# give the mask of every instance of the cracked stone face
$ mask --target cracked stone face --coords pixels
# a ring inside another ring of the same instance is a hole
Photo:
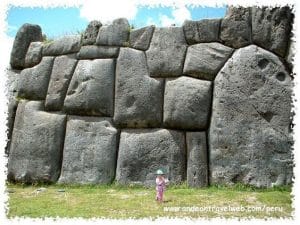
[[[211,126],[209,130],[209,135],[211,183],[232,183],[241,182],[258,186],[270,187],[272,184],[281,185],[291,183],[292,175],[292,166],[291,147],[292,141],[290,129],[292,82],[290,76],[277,56],[252,44],[235,52],[216,77],[213,98],[213,106],[211,122]]]

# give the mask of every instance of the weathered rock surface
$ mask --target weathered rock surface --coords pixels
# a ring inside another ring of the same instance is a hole
[[[95,44],[96,40],[99,30],[102,25],[101,21],[93,20],[88,25],[82,37],[82,45],[91,45]]]
[[[251,44],[252,40],[251,39],[251,8],[237,7],[229,7],[224,18],[222,19],[220,31],[220,38],[224,43],[225,45],[236,48],[240,48],[245,46]]]
[[[43,57],[40,63],[32,68],[23,69],[20,75],[18,97],[24,98],[32,100],[44,100],[46,97],[49,82],[53,64],[54,58],[55,57]]]
[[[106,26],[102,26],[99,30],[96,42],[97,45],[101,45],[122,46],[127,46],[129,37],[130,26],[126,18],[120,18],[115,20],[114,20],[111,25]]]
[[[16,112],[18,104],[18,100],[16,98],[18,94],[18,84],[20,76],[21,71],[19,70],[8,70],[6,71],[7,75],[7,81],[5,87],[6,92],[6,96],[8,100],[7,113],[8,111],[7,118],[7,124],[6,122],[7,128],[7,143],[5,149],[5,154],[8,155],[10,147],[12,134]]]
[[[145,53],[138,50],[127,48],[121,48],[119,57],[117,61],[116,72],[115,108],[114,120],[119,126],[126,127],[156,127],[160,125],[162,121],[162,112],[163,90],[163,81],[149,77],[149,73],[147,67]]]
[[[63,37],[46,44],[43,47],[43,55],[46,56],[55,56],[68,54],[75,53],[79,51],[81,46],[81,36],[79,35],[68,35],[70,36],[65,36]]]
[[[40,63],[40,62],[42,58],[42,42],[31,42],[29,46],[26,54],[25,59],[24,67],[32,67]]]
[[[211,103],[212,87],[212,83],[209,81],[200,80],[193,78],[185,77],[181,77],[176,79],[167,79],[166,83],[164,101],[164,114],[163,121],[165,126],[167,127],[179,129],[205,129],[207,128],[210,112]]]
[[[296,41],[292,40],[291,39],[289,46],[286,58],[286,62],[287,62],[289,67],[292,68],[293,68],[295,54],[296,52]]]
[[[15,181],[28,183],[41,182],[55,182],[59,177],[65,129],[65,120],[66,116],[62,115],[43,112],[43,103],[36,101],[21,101],[18,105],[10,150],[8,166],[8,179],[11,181]]]
[[[271,8],[265,7],[261,8],[255,7],[252,8],[252,32],[253,42],[258,45],[277,54],[283,58],[286,54],[287,49],[290,37],[292,26],[293,15],[290,8],[287,6],[285,7],[279,7]]]
[[[232,48],[225,46],[219,43],[204,43],[200,44],[193,45],[188,47],[187,53],[184,66],[183,73],[197,78],[209,80],[213,80],[221,68],[232,54],[233,50]]]
[[[66,97],[64,103],[64,110],[70,114],[81,115],[89,115],[108,116],[112,116],[113,110],[113,103],[115,71],[115,63],[113,59],[96,59],[94,60],[80,60],[77,65],[69,86]]]
[[[169,178],[170,183],[177,184],[185,180],[186,176],[186,155],[184,133],[182,132],[164,129],[140,129],[136,130],[123,130],[121,133],[118,157],[116,175],[116,181],[121,184],[138,183],[146,185],[155,185],[155,173],[157,169],[162,168],[167,174],[165,175]]]
[[[149,47],[150,43],[155,27],[156,26],[149,26],[138,29],[132,30],[130,33],[130,46],[133,48],[146,51]]]
[[[149,67],[150,75],[153,77],[177,77],[182,75],[183,65],[187,46],[186,43],[182,27],[170,27],[168,28],[155,28],[150,47],[146,52],[147,58],[147,62]]]
[[[208,171],[207,150],[206,133],[204,132],[188,132],[186,133],[187,155],[187,182],[188,186],[193,187],[203,187],[208,185]]]
[[[64,56],[59,56],[55,58],[53,67],[49,84],[46,98],[45,105],[46,110],[57,111],[61,110],[62,109],[67,90],[71,79],[75,68],[77,63],[77,61],[74,57],[74,55],[62,55]]]
[[[25,57],[29,46],[31,42],[42,41],[42,31],[40,27],[41,26],[26,23],[19,29],[14,40],[13,47],[11,53],[10,60],[10,64],[13,69],[23,69],[25,66]]]
[[[67,124],[63,156],[61,175],[59,179],[59,183],[70,183],[93,184],[110,184],[114,178],[116,166],[117,138],[117,130],[113,127],[110,118],[83,117],[69,116]]]
[[[7,110],[8,111],[7,120],[6,127],[7,125],[7,143],[5,147],[5,154],[8,155],[9,155],[10,148],[12,135],[14,123],[15,118],[16,114],[17,107],[18,105],[18,101],[14,98],[10,98],[8,103]]]
[[[240,182],[257,186],[269,187],[273,184],[282,185],[291,183],[292,175],[293,162],[291,154],[291,147],[292,141],[290,129],[292,81],[284,66],[279,59],[273,54],[254,45],[237,50],[218,74],[215,80],[212,115],[209,133],[210,165],[211,176],[210,180],[212,184],[219,184],[224,183],[228,184]]]
[[[183,25],[183,28],[186,40],[189,45],[190,45],[202,42],[202,43],[209,42],[215,42],[219,41],[219,31],[220,27],[221,19],[202,19],[204,20],[196,21],[192,21],[186,20]]]
[[[119,53],[119,47],[101,46],[88,45],[86,46],[82,46],[77,56],[80,59],[89,59],[106,58],[117,58]]]

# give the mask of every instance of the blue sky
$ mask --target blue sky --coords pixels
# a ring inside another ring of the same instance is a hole
[[[10,37],[14,37],[19,27],[25,23],[30,23],[39,24],[42,28],[43,32],[50,38],[55,38],[63,35],[76,34],[84,30],[89,22],[94,19],[100,20],[103,24],[108,23],[114,19],[120,17],[126,17],[136,28],[146,26],[152,24],[158,26],[168,26],[172,24],[181,25],[185,19],[198,20],[205,18],[222,18],[225,14],[226,6],[217,8],[213,7],[195,7],[183,5],[177,6],[159,7],[138,6],[125,4],[120,6],[120,11],[116,10],[113,14],[111,9],[116,6],[112,3],[107,5],[107,9],[103,5],[99,7],[92,5],[85,5],[78,7],[73,7],[65,8],[61,7],[57,8],[45,8],[37,7],[33,8],[29,7],[10,7],[7,13],[7,17],[6,21],[8,25],[7,35]],[[93,9],[97,7],[97,11]]]

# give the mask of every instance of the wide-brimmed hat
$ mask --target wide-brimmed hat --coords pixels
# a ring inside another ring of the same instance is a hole
[[[159,168],[156,172],[156,175],[163,175],[165,173],[160,169]]]

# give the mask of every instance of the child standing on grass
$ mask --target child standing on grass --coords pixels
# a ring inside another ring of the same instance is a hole
[[[160,202],[161,204],[163,201],[163,194],[166,188],[166,184],[168,183],[168,179],[164,178],[164,172],[160,169],[156,171],[156,176],[157,174],[156,181],[156,201]]]

